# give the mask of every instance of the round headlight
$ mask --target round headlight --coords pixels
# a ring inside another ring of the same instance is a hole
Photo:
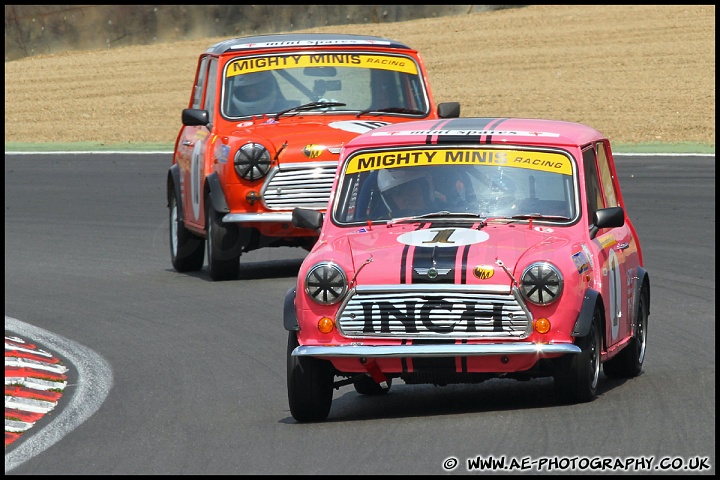
[[[347,278],[340,266],[332,262],[322,262],[312,267],[308,272],[305,279],[305,291],[310,297],[315,302],[322,305],[328,305],[336,303],[341,300],[347,290]]]
[[[256,143],[247,143],[237,150],[234,160],[234,167],[238,175],[244,179],[252,181],[261,178],[267,174],[270,168],[271,158],[269,152],[263,145]]]
[[[524,271],[521,277],[520,288],[522,295],[530,302],[539,305],[547,305],[559,298],[563,288],[563,278],[559,270],[553,265],[546,262],[530,264]]]

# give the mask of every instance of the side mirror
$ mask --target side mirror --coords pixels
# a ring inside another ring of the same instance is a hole
[[[460,102],[445,102],[438,104],[437,109],[438,116],[441,118],[458,118],[460,115]]]
[[[295,208],[292,213],[292,223],[294,227],[301,228],[312,229],[316,230],[321,228],[323,223],[323,213],[315,210],[303,208]]]
[[[186,126],[207,126],[209,122],[209,114],[207,110],[187,108],[182,110],[182,124]]]
[[[624,225],[625,215],[623,209],[620,207],[612,207],[608,208],[600,209],[594,212],[593,217],[593,223],[590,227],[590,238],[594,239],[600,229],[620,227]]]

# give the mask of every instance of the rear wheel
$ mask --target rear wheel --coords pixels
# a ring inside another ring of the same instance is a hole
[[[204,239],[194,234],[186,229],[179,215],[179,209],[177,197],[173,194],[170,199],[169,208],[169,240],[172,265],[177,271],[181,272],[198,271],[202,269],[204,258]]]
[[[562,399],[569,402],[588,402],[596,399],[601,361],[601,339],[600,335],[601,311],[596,307],[590,329],[586,336],[578,339],[577,344],[582,350],[579,354],[565,356],[559,360],[559,367],[554,379],[557,392]]]
[[[207,225],[207,254],[210,277],[216,281],[231,280],[237,278],[239,271],[239,261],[241,248],[239,244],[239,230],[236,224],[222,222],[222,214],[216,211],[210,206],[208,201],[206,201],[207,209],[206,219]]]
[[[605,375],[611,378],[631,378],[639,375],[642,369],[645,354],[648,317],[648,311],[644,292],[641,292],[639,301],[638,314],[635,330],[631,339],[627,346],[614,357],[602,365]]]
[[[322,421],[326,419],[329,413],[332,404],[334,374],[332,364],[328,361],[311,358],[292,356],[292,351],[299,345],[296,332],[290,331],[288,335],[287,352],[287,388],[289,405],[292,416],[299,422],[307,422]]]

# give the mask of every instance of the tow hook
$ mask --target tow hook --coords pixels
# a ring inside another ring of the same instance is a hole
[[[379,368],[374,359],[369,361],[365,358],[361,358],[360,361],[374,381],[380,385],[384,389],[388,388],[387,378],[384,374]]]

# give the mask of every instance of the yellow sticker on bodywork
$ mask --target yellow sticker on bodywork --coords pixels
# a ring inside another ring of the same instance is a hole
[[[237,59],[230,64],[226,71],[226,77],[232,77],[236,75],[262,71],[293,68],[331,66],[340,67],[349,67],[371,69],[391,70],[415,75],[419,72],[416,63],[407,57],[342,53],[319,53],[317,54],[308,54],[258,57]]]
[[[483,165],[530,169],[568,175],[572,175],[572,166],[570,160],[562,154],[543,152],[510,150],[472,149],[415,149],[411,150],[374,151],[369,153],[360,153],[352,157],[346,165],[346,173],[349,174],[380,169],[400,167],[456,164],[459,165]]]

